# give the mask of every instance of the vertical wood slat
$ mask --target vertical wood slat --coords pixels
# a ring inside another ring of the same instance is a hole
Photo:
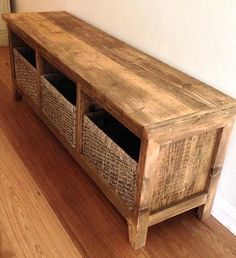
[[[8,37],[10,53],[10,59],[11,69],[13,84],[12,92],[14,100],[18,101],[22,99],[22,97],[18,90],[17,91],[16,81],[15,68],[14,63],[13,46],[12,33],[8,25]]]
[[[80,86],[77,82],[76,87],[76,115],[75,130],[75,134],[76,136],[75,141],[76,139],[75,145],[75,149],[76,151],[80,150],[81,138],[80,131],[81,129],[80,124],[81,126],[80,113],[81,107],[80,103],[81,99],[81,93]]]
[[[43,66],[42,57],[41,59],[40,54],[38,50],[36,50],[36,69],[37,83],[38,99],[38,103],[40,111],[41,109],[42,104],[41,95],[41,87],[40,78],[43,73],[44,73]]]
[[[232,119],[225,127],[221,129],[221,133],[219,137],[219,141],[218,146],[215,150],[216,150],[215,156],[210,175],[209,182],[207,188],[208,197],[207,198],[206,204],[198,208],[198,217],[203,220],[207,219],[211,214],[212,207],[220,177],[223,164],[225,157],[228,144],[234,121]]]
[[[77,84],[77,104],[78,102],[77,109],[77,147],[76,149],[81,155],[82,151],[82,138],[83,116],[87,113],[89,112],[90,103],[85,95],[81,90],[81,83],[83,83],[79,81]]]
[[[133,212],[133,216],[132,221],[128,221],[129,237],[130,242],[133,248],[136,249],[143,247],[146,243],[147,234],[149,222],[149,218],[151,209],[151,202],[153,190],[153,177],[156,167],[156,162],[158,158],[160,150],[160,145],[153,140],[143,140],[141,144],[140,157],[138,166],[137,171],[137,182],[136,203]]]

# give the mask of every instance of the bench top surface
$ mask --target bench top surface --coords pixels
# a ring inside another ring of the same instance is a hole
[[[29,39],[35,44],[37,48],[43,52],[56,58],[58,62],[63,64],[73,75],[81,78],[88,83],[91,91],[95,96],[108,105],[115,109],[117,116],[122,116],[128,120],[135,131],[161,126],[161,124],[176,121],[184,117],[199,116],[213,112],[217,113],[217,110],[225,110],[236,106],[236,100],[209,86],[134,48],[64,11],[60,12],[23,13],[5,14],[3,17],[10,27],[24,38]]]

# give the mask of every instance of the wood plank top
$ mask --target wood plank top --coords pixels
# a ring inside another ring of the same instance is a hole
[[[169,123],[173,124],[184,119],[190,120],[194,117],[200,117],[210,113],[217,117],[217,112],[227,112],[227,110],[231,110],[232,115],[236,114],[236,100],[205,84],[134,48],[64,11],[60,12],[23,13],[5,14],[3,17],[10,27],[14,31],[24,38],[30,41],[44,54],[49,57],[54,58],[62,66],[70,72],[72,77],[78,80],[82,79],[87,82],[85,90],[89,92],[99,100],[109,106],[119,118],[123,118],[129,126],[138,136],[144,131],[150,131]]]

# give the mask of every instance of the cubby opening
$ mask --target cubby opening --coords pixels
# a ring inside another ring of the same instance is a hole
[[[22,57],[35,68],[36,68],[36,57],[35,50],[28,46],[29,47],[17,47],[15,48]]]
[[[14,61],[15,75],[16,82],[19,87],[21,87],[22,92],[26,95],[37,105],[39,104],[39,94],[37,81],[36,58],[36,53],[34,49],[28,44],[14,33],[12,31],[12,40]]]
[[[42,59],[42,61],[43,77],[67,100],[74,106],[76,106],[76,102],[77,90],[76,84],[65,75],[62,73],[45,59]]]
[[[62,94],[72,105],[76,106],[76,86],[73,81],[72,81],[62,74],[60,73],[56,73],[58,74],[49,74],[43,75],[46,80]]]
[[[17,36],[14,32],[11,32],[12,44],[14,49],[16,49],[23,58],[27,61],[35,68],[36,68],[36,54],[34,49],[21,38]]]
[[[77,87],[75,83],[62,73],[45,59],[41,58],[41,67],[43,75],[42,74],[40,79],[41,97],[41,108],[43,112],[47,117],[55,128],[59,131],[62,136],[64,136],[71,146],[75,148],[76,142],[76,103]]]
[[[109,137],[121,148],[132,158],[137,162],[138,162],[140,149],[141,142],[139,138],[136,136],[128,129],[110,114],[106,111],[104,109],[97,111],[88,113],[87,116],[94,124],[98,127]]]
[[[141,140],[108,112],[99,105],[93,102],[88,103],[85,100],[86,110],[82,120],[82,146],[81,153],[86,160],[94,169],[94,173],[97,173],[103,181],[104,181],[129,209],[133,208],[135,200],[137,170],[140,150]]]

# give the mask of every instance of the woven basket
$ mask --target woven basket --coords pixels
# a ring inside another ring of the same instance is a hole
[[[37,105],[39,102],[39,96],[37,86],[37,80],[35,64],[35,52],[31,48],[23,47],[21,48],[14,48],[13,50],[14,56],[14,60],[16,79],[17,82],[27,96],[29,96]]]
[[[75,133],[76,119],[76,107],[59,92],[54,86],[49,82],[54,80],[64,82],[64,77],[60,74],[54,74],[52,75],[47,75],[41,76],[40,80],[41,88],[41,99],[42,109],[43,113],[47,116],[52,123],[67,140],[73,148],[75,147],[76,141]],[[65,85],[66,88],[66,82]]]
[[[124,203],[131,210],[134,204],[136,184],[136,176],[137,162],[132,158],[111,138],[101,129],[101,123],[103,127],[104,126],[109,126],[111,131],[118,136],[119,134],[119,139],[125,139],[127,135],[118,128],[116,131],[117,126],[109,121],[107,121],[107,118],[104,119],[104,111],[99,111],[91,113],[84,116],[83,121],[83,135],[82,154],[91,164],[96,169],[102,180],[109,184],[111,188],[116,194]],[[100,123],[100,129],[97,125],[96,122]]]

